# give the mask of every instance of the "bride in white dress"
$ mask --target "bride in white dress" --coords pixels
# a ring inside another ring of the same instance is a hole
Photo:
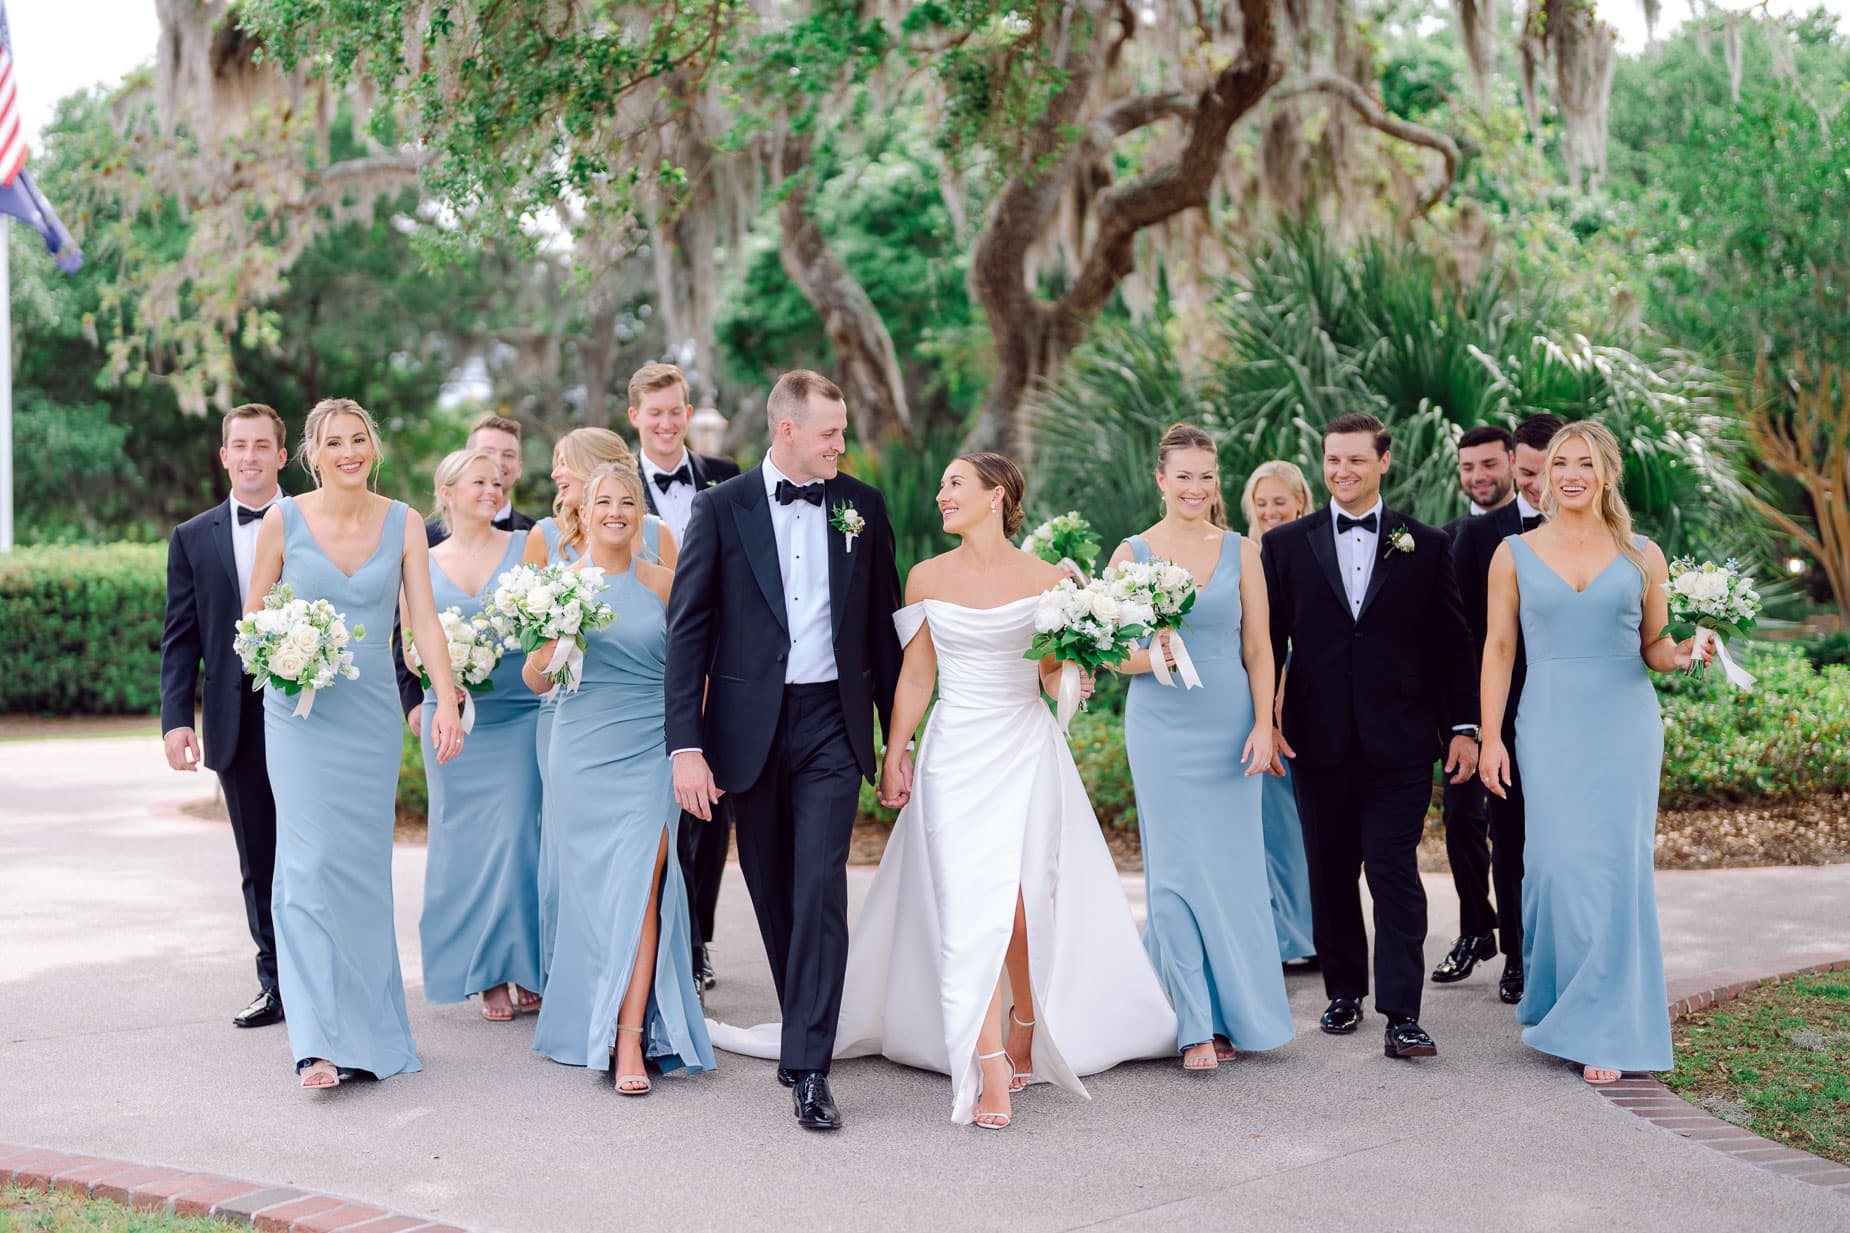
[[[1061,571],[1007,542],[1021,522],[1022,473],[1000,454],[958,458],[946,469],[937,499],[946,532],[960,536],[961,546],[915,567],[907,581],[907,606],[894,615],[906,654],[894,705],[893,732],[913,732],[930,702],[935,678],[938,695],[909,784],[899,742],[890,744],[882,777],[892,805],[905,804],[852,934],[835,1053],[839,1058],[874,1054],[952,1076],[952,1120],[999,1130],[1010,1122],[1010,1091],[1045,1080],[1085,1097],[1080,1078],[1133,1058],[1174,1056],[1177,1022],[1143,948],[1117,872],[1068,748],[1040,694],[1057,667],[1023,658],[1034,632],[1035,601],[1062,578]],[[743,1030],[712,1024],[715,1046],[755,1056],[777,1056],[775,1026]]]

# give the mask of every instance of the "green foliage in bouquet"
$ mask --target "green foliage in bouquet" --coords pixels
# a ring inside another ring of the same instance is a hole
[[[122,545],[20,548],[0,559],[0,683],[0,713],[37,712],[64,714],[155,713],[160,702],[160,655],[165,603],[165,545]]]
[[[1071,560],[1088,576],[1092,574],[1101,548],[1100,539],[1086,519],[1076,510],[1053,517],[1034,529],[1022,542],[1022,549],[1056,565],[1063,560]]]

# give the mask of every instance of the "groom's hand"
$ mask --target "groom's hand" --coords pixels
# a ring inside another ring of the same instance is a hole
[[[1478,759],[1478,743],[1472,736],[1460,733],[1452,737],[1444,770],[1450,776],[1449,782],[1456,785],[1465,782],[1476,774]]]
[[[724,793],[717,786],[703,753],[699,751],[682,751],[673,757],[673,780],[676,799],[681,809],[704,821],[711,821],[713,807]]]
[[[170,768],[177,771],[198,771],[201,759],[201,751],[195,732],[190,726],[171,730],[164,736],[164,752]]]

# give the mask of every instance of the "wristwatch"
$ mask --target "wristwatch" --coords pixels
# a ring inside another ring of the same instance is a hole
[[[1455,725],[1454,735],[1466,735],[1475,740],[1481,739],[1480,728],[1478,724]]]

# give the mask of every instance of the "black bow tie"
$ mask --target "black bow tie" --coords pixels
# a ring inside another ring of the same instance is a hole
[[[673,472],[657,472],[653,477],[654,482],[661,493],[665,493],[677,482],[692,485],[693,480],[690,466],[685,462]]]
[[[1523,532],[1526,533],[1534,530],[1544,522],[1544,516],[1538,513],[1536,514],[1522,516],[1520,520]]]
[[[825,496],[823,482],[817,481],[798,486],[780,478],[775,491],[775,497],[780,505],[788,505],[797,500],[802,500],[819,507],[823,504]]]
[[[512,531],[513,515],[511,511],[508,515],[498,517],[492,520],[491,524],[492,528],[497,530]]]
[[[1345,532],[1353,528],[1359,527],[1372,533],[1377,531],[1377,516],[1373,511],[1358,519],[1339,513],[1337,517],[1337,529],[1339,533]]]
[[[259,509],[252,509],[241,504],[237,504],[236,509],[238,524],[240,526],[246,525],[251,522],[260,521],[265,515],[271,506],[267,505]]]

